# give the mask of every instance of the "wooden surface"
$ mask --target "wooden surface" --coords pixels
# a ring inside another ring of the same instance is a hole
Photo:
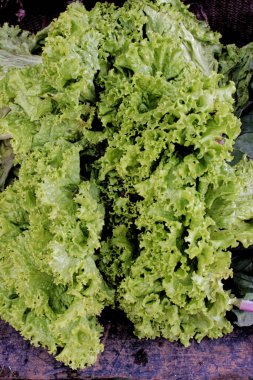
[[[184,380],[195,380],[199,379],[214,380],[222,379],[253,380],[253,328],[236,329],[233,333],[217,340],[204,339],[200,344],[194,343],[187,349],[177,343],[170,343],[162,339],[152,340],[139,340],[133,336],[131,325],[124,318],[122,314],[109,314],[104,316],[105,332],[103,339],[105,350],[99,357],[95,365],[82,371],[73,371],[58,362],[43,349],[33,347],[27,342],[22,339],[16,331],[4,322],[0,321],[0,379],[24,379],[29,380],[36,379],[40,380],[57,379],[100,379],[125,378],[133,380],[165,380],[169,379]]]

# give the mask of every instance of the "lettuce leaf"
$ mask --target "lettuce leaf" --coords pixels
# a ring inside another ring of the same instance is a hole
[[[32,52],[36,45],[36,37],[28,32],[27,31],[23,31],[17,26],[10,26],[5,23],[0,29],[0,78],[8,70],[12,67],[21,68],[30,65],[35,65],[41,63],[41,57],[37,55],[32,55]]]
[[[96,318],[101,312],[104,306],[112,303],[112,293],[108,288],[97,268],[94,259],[94,251],[100,247],[100,236],[104,222],[104,208],[98,201],[98,191],[92,182],[80,182],[79,171],[79,146],[60,140],[56,143],[47,143],[42,150],[37,150],[24,161],[19,174],[19,178],[0,195],[1,213],[1,241],[0,298],[1,316],[19,330],[25,338],[29,339],[36,345],[40,344],[53,353],[59,352],[56,357],[75,369],[95,362],[97,355],[103,348],[100,342],[102,329]]]
[[[223,48],[219,57],[219,70],[224,76],[224,81],[228,81],[232,80],[235,84],[237,90],[235,96],[235,110],[240,117],[244,109],[248,104],[250,93],[252,87],[253,65],[253,43],[250,43],[240,48],[234,45],[228,45]]]
[[[36,45],[36,36],[32,34],[27,31],[23,31],[17,26],[10,26],[5,22],[0,29],[0,49],[16,55],[31,55],[32,52]]]

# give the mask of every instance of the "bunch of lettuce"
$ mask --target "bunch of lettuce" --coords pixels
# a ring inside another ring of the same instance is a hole
[[[87,180],[80,171],[81,155],[89,148],[84,137],[84,131],[89,131],[94,115],[95,93],[93,80],[98,67],[98,57],[97,50],[98,34],[94,31],[86,34],[88,28],[86,12],[81,6],[74,5],[63,17],[68,20],[66,27],[74,25],[74,17],[76,13],[76,31],[71,33],[71,37],[61,37],[61,18],[53,25],[42,57],[35,57],[41,63],[34,65],[34,58],[30,52],[32,37],[28,37],[27,43],[23,45],[24,33],[16,40],[17,28],[5,28],[9,35],[7,46],[7,52],[13,65],[8,64],[2,67],[5,74],[0,82],[0,106],[3,111],[8,106],[9,112],[3,112],[0,123],[3,136],[9,135],[15,159],[14,164],[18,172],[11,182],[0,195],[0,261],[0,314],[3,319],[11,323],[26,338],[45,347],[60,360],[74,368],[84,367],[95,362],[98,354],[103,348],[100,339],[103,329],[97,319],[104,307],[113,303],[113,291],[109,289],[97,267],[95,253],[100,247],[101,234],[104,224],[105,210],[99,196],[98,188],[94,180]],[[25,63],[20,69],[20,62]]]
[[[219,70],[223,75],[223,81],[233,80],[236,86],[235,101],[235,114],[240,117],[242,124],[240,134],[236,139],[233,151],[234,158],[232,164],[240,161],[244,155],[252,160],[253,158],[253,68],[253,42],[240,48],[232,44],[223,47],[219,56]],[[237,306],[241,309],[239,310],[235,308],[233,311],[236,315],[237,319],[236,323],[240,326],[248,326],[253,324],[253,295],[252,291],[253,287],[253,265],[252,246],[246,250],[239,246],[233,253],[232,262],[232,266],[234,274],[232,284],[234,291],[238,298]]]
[[[179,0],[135,1],[125,2],[123,7],[99,3],[89,12],[79,3],[75,3],[36,38],[5,26],[2,32],[6,42],[0,41],[0,111],[0,134],[10,139],[15,158],[12,164],[16,170],[0,195],[0,315],[35,344],[41,344],[74,369],[94,363],[101,348],[100,337],[102,330],[97,318],[106,305],[122,308],[134,325],[136,335],[146,338],[165,337],[171,341],[179,340],[186,346],[193,337],[199,342],[204,336],[216,338],[233,330],[225,315],[233,306],[234,298],[230,291],[224,290],[223,281],[232,275],[230,250],[240,243],[246,247],[253,243],[252,162],[245,158],[234,166],[230,165],[234,143],[240,132],[240,123],[234,113],[235,86],[221,73],[217,58],[223,54],[219,36],[195,18]]]

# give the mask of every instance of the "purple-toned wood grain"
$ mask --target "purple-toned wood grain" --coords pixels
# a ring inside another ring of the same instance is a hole
[[[231,334],[217,340],[204,339],[200,344],[193,342],[191,346],[186,348],[177,343],[169,343],[163,339],[149,340],[139,340],[133,336],[131,326],[121,314],[116,314],[111,317],[106,316],[104,339],[105,349],[98,359],[95,365],[84,370],[74,371],[58,362],[43,349],[33,347],[18,334],[14,329],[0,320],[0,379],[52,380],[61,379],[96,379],[125,378],[137,380],[165,380],[169,379],[182,380],[220,380],[224,379],[253,380],[253,328],[237,329]]]

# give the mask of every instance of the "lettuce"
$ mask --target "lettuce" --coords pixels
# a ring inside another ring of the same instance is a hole
[[[134,325],[136,334],[142,338],[152,338],[162,336],[170,340],[179,340],[187,346],[192,337],[199,341],[205,336],[216,338],[231,331],[232,327],[226,318],[226,312],[232,309],[233,296],[223,288],[223,281],[232,275],[230,247],[236,247],[240,242],[246,247],[252,243],[252,206],[245,210],[245,204],[251,204],[245,194],[250,194],[250,190],[240,195],[243,186],[251,187],[249,180],[253,167],[246,161],[233,169],[226,163],[231,161],[234,142],[240,131],[240,123],[233,113],[233,96],[235,89],[233,82],[221,85],[222,76],[216,72],[218,66],[213,55],[220,49],[214,43],[216,35],[207,46],[202,35],[196,34],[193,26],[188,32],[179,22],[183,12],[169,11],[166,4],[161,5],[159,11],[153,4],[143,10],[148,16],[146,31],[147,37],[139,42],[134,41],[116,56],[113,67],[101,81],[105,87],[98,106],[100,119],[105,127],[112,129],[113,133],[108,140],[108,147],[98,162],[101,191],[106,194],[111,226],[111,234],[102,245],[100,267],[106,274],[109,281],[118,287],[117,298],[120,305]],[[212,59],[203,60],[212,51]],[[244,176],[243,168],[249,173]]]
[[[43,148],[31,154],[23,163],[17,180],[2,193],[0,199],[1,239],[0,300],[1,316],[21,332],[24,337],[30,339],[36,345],[41,344],[53,353],[59,352],[56,359],[61,360],[75,368],[93,363],[102,347],[99,341],[102,329],[95,317],[100,314],[103,307],[111,302],[112,295],[97,268],[94,259],[94,251],[100,247],[99,237],[104,223],[104,208],[98,201],[98,191],[93,183],[85,181],[80,182],[79,169],[79,146],[60,140],[56,143],[47,143]]]
[[[204,337],[217,338],[233,329],[225,315],[235,304],[234,296],[223,285],[223,281],[232,276],[230,249],[240,245],[249,246],[253,242],[252,163],[246,159],[231,167],[234,142],[240,132],[240,122],[234,114],[235,85],[219,72],[218,59],[222,53],[219,35],[210,31],[206,25],[196,20],[179,0],[148,1],[138,2],[131,0],[118,9],[113,4],[98,4],[89,12],[79,3],[75,3],[36,38],[5,27],[13,43],[3,45],[5,57],[9,54],[26,55],[28,63],[10,65],[8,59],[0,61],[2,77],[0,81],[0,135],[9,137],[17,175],[5,184],[6,176],[1,174],[3,190],[0,196],[0,315],[36,345],[42,344],[60,360],[74,368],[92,364],[103,347],[99,340],[103,330],[97,319],[106,305],[117,305],[127,313],[139,337],[154,338],[159,336],[188,345],[192,337],[198,341]],[[41,57],[33,65],[31,53],[43,38]]]
[[[20,168],[18,176],[0,195],[1,242],[0,246],[0,303],[1,317],[11,323],[26,339],[30,339],[34,344],[44,346],[60,360],[74,368],[79,368],[94,363],[98,354],[103,348],[100,339],[103,330],[97,319],[105,306],[113,303],[113,291],[109,289],[96,265],[96,252],[100,247],[101,234],[104,224],[104,208],[99,199],[99,190],[93,179],[85,179],[80,171],[81,156],[88,150],[91,157],[96,154],[92,133],[83,136],[91,128],[94,115],[94,100],[95,93],[93,81],[98,67],[97,49],[98,33],[85,34],[89,26],[84,23],[87,13],[81,5],[75,4],[57,20],[47,33],[47,45],[35,65],[28,65],[22,68],[14,61],[16,68],[10,67],[7,61],[0,61],[4,68],[4,75],[0,82],[1,91],[0,100],[2,115],[0,125],[2,136],[9,136],[15,158],[14,165]],[[5,54],[22,54],[30,58],[31,37],[24,34],[18,37],[16,32],[16,38]],[[74,25],[73,16],[76,12],[79,17],[75,23],[78,28],[69,41],[68,36],[63,37],[63,28]]]

